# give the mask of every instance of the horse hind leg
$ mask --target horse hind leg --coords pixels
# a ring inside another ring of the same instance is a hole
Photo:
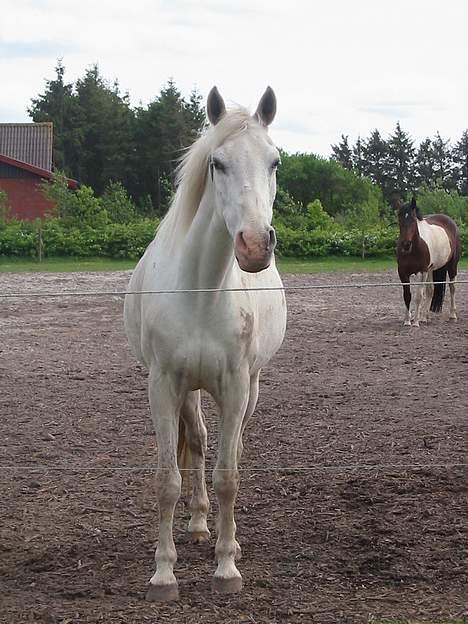
[[[454,254],[453,258],[449,262],[447,266],[448,275],[449,279],[450,304],[449,320],[457,320],[457,313],[455,301],[455,291],[456,289],[455,284],[457,272],[458,255]]]
[[[191,515],[188,528],[192,543],[203,543],[209,540],[210,534],[207,524],[207,517],[209,509],[209,499],[207,493],[205,474],[205,457],[207,445],[207,431],[203,414],[201,408],[201,402],[200,391],[188,393],[181,410],[181,418],[179,432],[179,468],[183,473],[183,479],[191,468],[192,494],[190,504]]]

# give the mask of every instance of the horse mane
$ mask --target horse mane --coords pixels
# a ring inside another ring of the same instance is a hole
[[[260,125],[256,119],[244,108],[237,108],[226,112],[216,125],[210,125],[188,149],[181,159],[176,170],[176,191],[166,215],[161,222],[156,232],[155,240],[164,238],[166,242],[177,242],[183,239],[189,228],[196,214],[205,189],[211,154],[228,139],[249,128]]]

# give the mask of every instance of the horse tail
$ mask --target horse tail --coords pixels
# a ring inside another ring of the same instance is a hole
[[[190,470],[192,462],[192,458],[187,436],[187,429],[182,417],[179,420],[179,432],[178,439],[177,458],[179,471],[181,472],[182,482],[182,487],[183,489],[186,483],[188,485],[190,481]]]
[[[442,309],[445,293],[446,285],[447,269],[447,265],[433,271],[433,282],[442,282],[444,283],[434,284],[434,289],[430,307],[431,312],[440,313]]]

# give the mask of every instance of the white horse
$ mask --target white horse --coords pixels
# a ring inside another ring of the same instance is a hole
[[[260,372],[281,345],[286,327],[286,304],[282,284],[274,262],[275,233],[271,225],[279,153],[266,132],[276,113],[276,98],[271,88],[267,88],[253,117],[244,109],[228,110],[215,86],[208,96],[207,111],[211,126],[190,148],[180,165],[177,191],[168,213],[135,270],[129,284],[129,291],[156,290],[228,289],[214,292],[196,292],[155,295],[127,295],[125,301],[125,324],[129,341],[139,359],[149,370],[149,399],[158,447],[157,493],[159,506],[159,538],[155,556],[156,572],[151,578],[147,598],[153,601],[178,599],[178,586],[173,570],[177,557],[173,537],[174,510],[181,492],[181,470],[188,465],[192,470],[191,518],[187,529],[196,543],[209,540],[207,517],[209,507],[204,470],[207,432],[200,404],[200,389],[210,393],[218,405],[220,413],[217,461],[213,473],[213,484],[219,505],[216,548],[217,567],[213,580],[213,589],[224,593],[239,592],[242,586],[242,579],[234,561],[241,557],[234,518],[234,507],[239,484],[238,463],[241,455],[243,431],[256,406]],[[266,291],[229,289],[278,288]]]

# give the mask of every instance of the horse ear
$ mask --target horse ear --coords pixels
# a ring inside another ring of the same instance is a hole
[[[402,205],[401,199],[399,195],[394,193],[391,198],[391,204],[392,208],[396,211],[399,211]]]
[[[269,126],[272,122],[276,114],[276,97],[274,92],[271,87],[268,86],[260,100],[258,107],[254,116],[259,122],[265,126]]]
[[[417,206],[415,197],[413,195],[410,206],[411,210],[417,210]]]
[[[226,111],[225,103],[216,86],[214,86],[211,90],[208,96],[207,103],[207,112],[209,120],[211,124],[216,125],[219,121]]]

